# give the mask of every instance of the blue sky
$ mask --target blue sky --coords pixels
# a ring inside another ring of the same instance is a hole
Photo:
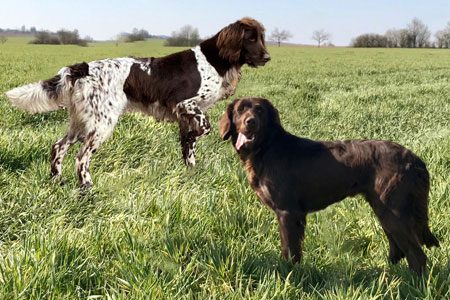
[[[48,29],[54,31],[62,28],[71,29],[77,28],[82,36],[89,35],[96,39],[109,39],[124,31],[130,31],[134,27],[147,29],[151,34],[169,34],[186,24],[190,24],[198,28],[201,36],[210,36],[225,26],[244,16],[250,16],[263,23],[269,34],[275,27],[288,30],[294,35],[289,42],[312,44],[311,35],[314,30],[323,28],[332,34],[332,42],[337,45],[348,45],[353,37],[366,32],[383,33],[390,28],[403,28],[415,17],[421,19],[433,33],[445,27],[450,20],[450,0],[409,1],[403,0],[382,0],[360,1],[354,0],[332,1],[318,0],[304,1],[282,0],[275,1],[259,0],[248,0],[206,1],[195,0],[185,1],[175,0],[155,1],[133,0],[122,1],[116,0],[73,0],[69,1],[63,0],[0,0],[0,28],[20,28],[23,24],[28,28],[33,25],[39,29]]]

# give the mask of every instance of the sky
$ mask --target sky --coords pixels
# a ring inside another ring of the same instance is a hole
[[[323,29],[332,34],[331,42],[338,46],[347,46],[355,36],[365,33],[384,33],[389,28],[404,28],[415,17],[421,19],[428,27],[433,34],[438,30],[443,29],[450,20],[450,0],[358,0],[345,0],[339,1],[315,0],[305,1],[283,0],[274,1],[262,0],[236,0],[218,1],[192,0],[188,1],[174,0],[155,1],[133,0],[70,0],[0,0],[0,28],[19,29],[23,24],[27,28],[34,26],[38,29],[56,31],[62,28],[72,30],[77,28],[82,38],[87,35],[97,40],[105,40],[115,38],[119,32],[130,32],[134,28],[145,29],[152,35],[168,35],[187,24],[198,28],[201,37],[211,36],[227,25],[245,16],[255,18],[265,26],[268,37],[274,28],[285,29],[292,33],[291,43],[315,44],[311,37],[314,30]]]

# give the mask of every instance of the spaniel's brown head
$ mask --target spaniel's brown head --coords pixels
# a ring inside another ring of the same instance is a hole
[[[264,33],[266,29],[256,20],[246,17],[226,27],[219,32],[216,45],[219,50],[219,55],[223,58],[227,60],[232,64],[247,64],[252,67],[262,66],[271,59],[265,47]]]
[[[278,132],[281,126],[278,110],[266,99],[258,98],[242,98],[235,100],[229,104],[226,111],[219,122],[219,129],[222,139],[225,140],[231,137],[233,144],[237,150],[245,149],[251,151],[255,149]]]

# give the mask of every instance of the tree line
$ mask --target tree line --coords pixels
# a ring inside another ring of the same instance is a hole
[[[33,26],[28,29],[27,29],[24,24],[20,29],[1,28],[0,29],[0,33],[5,34],[23,35],[25,34],[32,35],[36,33],[37,32],[36,27]]]
[[[48,30],[38,30],[33,26],[28,29],[24,25],[19,29],[13,29],[5,28],[7,29],[0,28],[0,43],[4,43],[7,39],[6,36],[34,36],[34,40],[29,43],[36,44],[73,44],[83,46],[87,46],[87,42],[94,41],[91,37],[87,36],[82,39],[79,35],[78,30],[73,30],[73,31],[62,29],[56,32],[46,31]]]
[[[119,34],[117,39],[118,41],[130,43],[130,42],[143,41],[148,38],[152,38],[153,37],[147,30],[134,28],[131,33],[124,32]]]
[[[61,44],[65,45],[69,44],[83,46],[87,46],[88,41],[92,41],[92,38],[87,36],[85,39],[81,39],[77,30],[70,31],[70,30],[61,29],[55,33],[48,31],[37,31],[35,34],[35,39],[29,43],[36,44]]]
[[[1,34],[12,34],[17,35],[22,34],[34,36],[34,40],[29,43],[36,44],[72,44],[86,47],[88,42],[93,42],[92,38],[88,36],[82,39],[79,34],[77,29],[73,30],[73,31],[62,29],[56,32],[52,32],[47,30],[42,30],[38,31],[35,27],[31,27],[28,31],[23,25],[20,29],[0,29],[0,42],[2,44],[6,42],[7,38]],[[123,32],[117,35],[117,37],[113,39],[117,45],[121,42],[125,42],[127,43],[139,41],[144,41],[145,39],[152,38],[166,39],[165,46],[194,46],[198,44],[202,41],[199,34],[198,29],[190,25],[185,25],[180,30],[172,32],[171,37],[163,36],[151,35],[147,30],[134,28],[131,32]]]
[[[158,38],[166,40],[163,46],[194,46],[199,44],[202,40],[199,34],[198,29],[190,25],[185,25],[177,31],[173,31],[170,37],[165,36],[161,36],[153,35],[149,34],[147,30],[134,28],[131,33],[120,33],[117,37],[115,41],[117,46],[119,42],[131,42],[142,41],[149,38]]]
[[[435,40],[431,42],[431,32],[425,24],[419,18],[414,18],[407,26],[406,28],[400,29],[388,29],[384,35],[380,34],[369,33],[363,34],[353,39],[351,43],[351,47],[366,47],[399,48],[450,48],[450,22],[448,22],[446,27],[442,30],[437,31],[435,34]]]

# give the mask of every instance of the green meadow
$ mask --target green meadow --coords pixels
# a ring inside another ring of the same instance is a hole
[[[245,172],[230,142],[220,140],[217,123],[231,99],[219,102],[208,112],[213,128],[211,134],[201,139],[198,145],[197,166],[188,170],[182,162],[176,124],[157,123],[152,117],[136,114],[122,116],[112,136],[94,156],[91,167],[94,187],[85,193],[79,192],[74,160],[80,144],[70,148],[63,165],[64,186],[51,182],[49,160],[51,145],[65,133],[67,126],[67,110],[30,116],[14,108],[7,101],[4,92],[17,86],[52,77],[64,66],[85,61],[123,56],[161,56],[181,50],[162,46],[162,41],[137,42],[132,44],[94,43],[85,48],[76,46],[30,45],[26,39],[11,38],[4,44],[0,44],[0,299],[450,299],[450,51],[434,49],[381,49],[268,47],[272,60],[264,67],[256,69],[245,67],[235,97],[258,96],[270,99],[279,110],[283,126],[292,133],[308,138],[326,140],[349,139],[384,139],[396,141],[418,154],[427,164],[431,179],[429,203],[430,228],[440,241],[442,247],[425,250],[428,257],[428,270],[421,278],[410,272],[404,259],[394,267],[387,262],[388,242],[376,217],[362,197],[349,198],[324,210],[308,216],[302,263],[294,266],[283,259],[275,215],[258,200],[248,183]]]

